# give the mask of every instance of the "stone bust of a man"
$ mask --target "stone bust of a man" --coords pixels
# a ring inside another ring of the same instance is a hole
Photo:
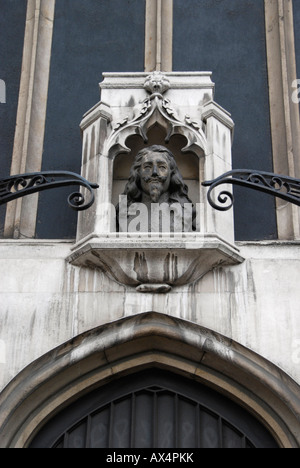
[[[170,231],[194,230],[193,222],[195,216],[193,204],[188,195],[188,188],[183,179],[177,166],[174,156],[170,150],[163,146],[158,145],[154,145],[140,150],[135,157],[123,195],[126,199],[127,207],[127,218],[128,222],[133,221],[136,211],[143,212],[143,217],[138,230],[145,231],[166,231],[162,227],[166,217],[170,215]],[[185,220],[189,217],[184,215],[184,209],[191,211],[191,225],[189,229],[184,228]],[[154,214],[160,209],[160,221],[156,222]],[[117,208],[117,219],[120,212],[120,203]],[[118,230],[125,230],[120,228],[120,223],[118,223]],[[138,223],[132,223],[132,225],[138,226]]]

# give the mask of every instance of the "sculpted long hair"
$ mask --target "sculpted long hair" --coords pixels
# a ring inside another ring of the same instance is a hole
[[[130,171],[130,175],[124,191],[123,195],[127,195],[128,206],[133,203],[141,201],[142,195],[140,176],[140,168],[142,163],[143,157],[151,153],[156,152],[162,153],[167,156],[170,165],[171,175],[170,183],[168,191],[169,193],[169,201],[173,203],[177,202],[182,205],[185,203],[192,203],[188,195],[188,188],[183,179],[179,171],[174,157],[171,151],[166,148],[166,147],[158,145],[152,145],[154,146],[147,147],[139,151],[136,156]]]

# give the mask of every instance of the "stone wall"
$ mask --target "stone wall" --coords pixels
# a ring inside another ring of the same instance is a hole
[[[4,388],[22,369],[46,353],[84,332],[107,323],[146,312],[157,312],[180,318],[207,328],[233,340],[272,362],[300,384],[300,325],[299,306],[300,252],[298,243],[267,242],[263,243],[242,243],[238,245],[245,261],[238,265],[215,268],[195,283],[175,288],[167,294],[140,293],[133,288],[116,283],[99,270],[70,265],[67,260],[73,244],[69,242],[15,241],[1,240],[0,245],[0,263],[2,274],[0,288],[0,389]]]

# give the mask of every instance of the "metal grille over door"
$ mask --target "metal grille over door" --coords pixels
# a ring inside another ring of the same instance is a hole
[[[277,446],[265,429],[245,411],[215,392],[194,382],[187,381],[178,376],[173,376],[163,373],[152,372],[129,378],[130,384],[124,379],[117,385],[109,386],[105,389],[99,389],[92,395],[80,400],[69,408],[55,423],[55,419],[49,427],[48,433],[51,437],[47,441],[47,430],[42,431],[41,437],[33,442],[32,447],[48,446],[54,448],[254,448],[261,444]],[[123,395],[108,402],[95,407],[100,401],[123,391]],[[68,425],[68,421],[73,419],[73,424]],[[265,434],[264,439],[260,438],[261,434]],[[66,429],[60,431],[63,424]],[[154,380],[155,385],[148,384]]]
[[[198,447],[253,448],[251,442],[240,432],[218,415],[204,408],[200,405],[168,391],[153,387],[126,397],[111,403],[98,411],[88,416],[67,431],[54,446],[58,448],[122,448],[126,447],[147,448],[157,447],[162,448],[193,448]]]

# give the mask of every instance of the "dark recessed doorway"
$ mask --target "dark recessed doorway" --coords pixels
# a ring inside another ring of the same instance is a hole
[[[80,398],[58,414],[44,426],[31,443],[30,448],[278,448],[277,444],[266,428],[244,409],[229,399],[202,384],[175,374],[155,369],[151,369],[113,381]]]

